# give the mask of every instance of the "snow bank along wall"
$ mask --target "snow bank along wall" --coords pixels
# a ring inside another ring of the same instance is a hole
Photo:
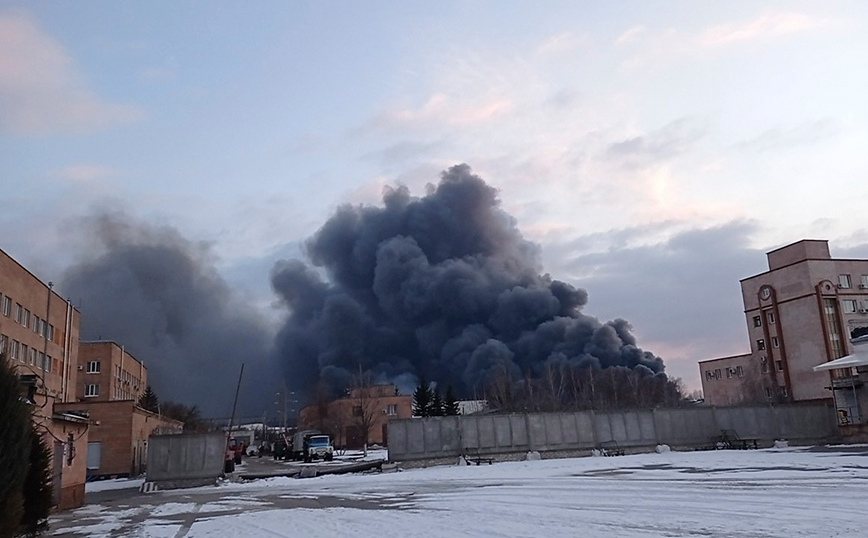
[[[532,450],[553,456],[590,450],[604,442],[613,440],[626,449],[652,448],[658,444],[667,444],[673,447],[697,447],[710,445],[712,437],[720,435],[722,429],[735,430],[740,437],[758,439],[761,445],[770,445],[775,439],[802,440],[829,440],[838,436],[834,408],[824,403],[747,407],[704,407],[604,412],[589,411],[565,413],[498,415],[476,415],[392,420],[388,427],[390,461],[407,461],[457,457],[462,454],[501,455],[507,460],[511,454],[518,456]]]
[[[224,432],[210,432],[212,433],[193,434],[151,435],[148,442],[147,481],[157,483],[161,488],[187,487],[212,483],[218,477],[222,475],[228,438]]]

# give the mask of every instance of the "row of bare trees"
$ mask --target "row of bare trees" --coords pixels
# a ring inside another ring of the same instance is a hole
[[[636,408],[674,407],[686,402],[680,380],[639,370],[622,367],[612,367],[602,370],[589,367],[579,367],[566,364],[546,364],[539,377],[516,378],[507,368],[493,370],[485,389],[485,396],[492,410],[503,413],[520,412],[552,412],[586,410],[606,410]]]

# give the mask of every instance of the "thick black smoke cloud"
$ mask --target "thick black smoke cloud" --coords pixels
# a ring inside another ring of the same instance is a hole
[[[548,361],[600,367],[623,366],[662,376],[663,360],[637,347],[629,323],[620,319],[603,324],[580,311],[587,301],[587,292],[541,274],[538,247],[523,238],[514,220],[500,208],[495,190],[461,164],[444,172],[438,185],[421,198],[413,198],[404,186],[385,192],[382,207],[342,206],[305,245],[311,264],[321,269],[327,277],[300,261],[278,262],[272,273],[272,286],[291,311],[275,343],[288,383],[297,388],[312,387],[320,378],[336,388],[346,385],[355,371],[371,369],[380,380],[393,380],[406,387],[420,375],[445,385],[453,385],[463,396],[477,395],[494,369],[505,368],[517,375],[538,375]]]
[[[104,214],[89,219],[86,225],[96,242],[87,259],[66,271],[62,289],[82,310],[82,340],[114,340],[147,365],[149,380],[161,399],[199,406],[205,416],[228,417],[231,411],[240,365],[245,362],[245,371],[239,403],[240,415],[260,415],[274,393],[267,368],[270,339],[259,316],[236,297],[215,269],[207,247],[189,242],[171,228],[156,228],[137,223],[120,214]]]

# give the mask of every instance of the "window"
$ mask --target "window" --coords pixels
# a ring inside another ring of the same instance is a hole
[[[6,350],[8,343],[8,336],[6,335],[0,335],[0,353],[4,353]]]
[[[48,336],[47,336],[49,340],[54,341],[54,331],[55,329],[53,325],[47,323],[47,321],[46,321]]]
[[[759,339],[756,341],[757,347],[757,349],[761,351],[761,350],[765,350],[765,343],[764,339]]]
[[[772,344],[774,348],[779,348],[779,341],[778,337],[774,336],[773,338],[772,336]]]
[[[43,361],[43,368],[45,371],[50,373],[52,369],[52,357],[48,355],[45,355]]]
[[[99,396],[99,384],[87,384],[85,388],[85,397],[94,397]]]
[[[766,397],[769,399],[771,399],[772,395],[772,391],[770,387],[766,387]]]
[[[6,296],[3,297],[2,311],[4,316],[8,317],[10,316],[11,308],[12,301],[10,297]]]
[[[35,365],[36,363],[38,352],[36,348],[31,348],[30,352],[29,363],[31,365]]]
[[[40,333],[40,329],[42,321],[37,315],[33,315],[33,322],[32,327],[34,332],[38,334]]]
[[[20,303],[16,303],[15,310],[14,318],[15,322],[20,324],[22,322],[23,312],[23,307]]]
[[[863,289],[868,289],[868,275],[861,275],[861,282],[860,287]]]
[[[776,361],[775,362],[777,371],[782,372],[783,370],[783,366],[782,361],[778,360]]]
[[[764,373],[768,373],[769,371],[768,361],[766,357],[764,356],[760,357],[761,363],[761,372]]]
[[[762,325],[762,320],[760,316],[754,316],[753,319],[753,323],[754,327],[761,327]]]
[[[783,397],[788,397],[788,389],[786,386],[782,386],[781,389],[781,393]]]
[[[842,274],[840,275],[839,276],[839,283],[838,287],[841,288],[852,288],[851,277],[849,274]]]
[[[20,343],[16,340],[12,340],[11,344],[10,349],[9,355],[11,359],[18,359],[19,357],[19,347]]]
[[[101,369],[101,361],[88,361],[87,366],[86,373],[91,374],[96,373],[100,373]]]
[[[774,312],[769,312],[768,315],[768,320],[770,324],[774,324],[776,321]]]
[[[386,414],[392,416],[398,415],[397,414],[397,404],[389,404],[386,409]]]
[[[25,308],[23,312],[22,320],[21,322],[24,327],[29,327],[30,325],[31,312],[29,311],[30,310]]]
[[[737,366],[736,369],[736,375],[739,377],[743,377],[744,374],[742,366]]]
[[[39,352],[38,358],[39,362],[39,367],[44,370],[45,368],[45,353],[43,352]]]
[[[19,357],[21,362],[25,362],[28,357],[29,350],[27,345],[26,345],[22,343],[20,349],[20,357]]]
[[[855,300],[846,299],[842,301],[843,313],[855,313],[857,310],[857,301]]]

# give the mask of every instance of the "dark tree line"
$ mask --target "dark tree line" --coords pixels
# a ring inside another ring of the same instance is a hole
[[[4,354],[0,354],[0,538],[41,535],[48,528],[47,519],[53,503],[50,465],[51,451],[34,426],[31,414],[31,408],[22,397],[17,374],[8,363]]]
[[[459,405],[451,386],[448,387],[445,395],[441,396],[439,388],[431,386],[423,377],[414,392],[413,397],[413,415],[420,417],[443,416],[453,416],[459,414]]]
[[[550,363],[543,368],[539,377],[516,378],[510,369],[494,369],[485,388],[485,396],[491,409],[495,412],[505,413],[518,412],[552,412],[586,410],[607,410],[635,408],[676,407],[685,401],[679,378],[674,380],[662,374],[654,374],[646,369],[631,369],[617,366],[601,369],[585,366],[576,366],[565,363]]]
[[[136,404],[147,410],[184,423],[183,430],[189,433],[206,432],[214,429],[215,425],[210,421],[203,418],[197,405],[189,406],[181,403],[168,401],[161,402],[152,387],[148,385]]]

